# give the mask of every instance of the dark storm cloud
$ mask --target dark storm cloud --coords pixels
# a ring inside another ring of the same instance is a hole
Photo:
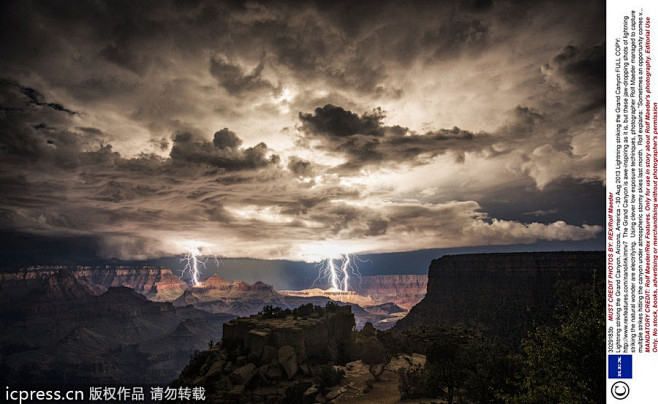
[[[76,113],[68,109],[58,103],[46,101],[44,96],[38,91],[32,88],[24,86],[13,80],[4,78],[0,78],[0,91],[2,91],[2,105],[1,107],[3,111],[22,111],[32,107],[34,111],[37,107],[48,107],[39,111],[48,111],[48,109],[63,112],[69,115],[73,115]]]
[[[241,140],[233,133],[226,129],[216,133],[212,143],[200,138],[189,132],[179,133],[173,136],[173,145],[170,155],[172,162],[201,163],[230,171],[237,170],[262,168],[270,164],[277,164],[280,160],[278,155],[273,154],[268,156],[268,149],[266,144],[260,143],[253,147],[238,149]]]
[[[336,137],[346,137],[358,134],[376,136],[383,136],[383,129],[381,125],[382,116],[381,111],[376,111],[371,114],[364,114],[360,117],[356,114],[350,111],[346,111],[341,107],[328,104],[323,107],[316,108],[313,114],[308,114],[300,113],[299,117],[302,122],[305,129],[312,133],[316,133]]]
[[[233,132],[228,129],[228,127],[214,133],[213,143],[217,148],[224,149],[229,148],[236,149],[242,144],[242,140]]]
[[[164,117],[168,126],[176,120],[171,115],[183,115],[182,121],[200,116],[199,108],[201,85],[193,91],[180,91],[167,101],[151,105],[154,98],[167,98],[158,85],[147,89],[148,81],[169,80],[169,69],[179,70],[185,62],[195,66],[195,76],[201,78],[198,69],[202,69],[232,96],[271,94],[281,84],[323,83],[338,90],[353,91],[369,96],[386,97],[403,94],[405,86],[391,81],[398,72],[420,60],[428,64],[462,55],[472,55],[513,37],[509,24],[522,24],[524,18],[512,19],[508,15],[511,10],[524,14],[540,13],[550,19],[565,12],[576,16],[579,6],[539,2],[522,6],[512,2],[357,2],[347,1],[325,2],[201,2],[182,5],[177,1],[151,2],[85,2],[80,4],[43,2],[8,2],[3,9],[2,23],[4,66],[15,72],[25,71],[26,66],[81,100],[104,101],[110,94],[136,113],[133,118],[163,132]],[[601,10],[583,5],[589,11],[580,28],[586,40],[594,29],[591,22]],[[233,114],[242,113],[240,106],[227,102],[220,108]],[[300,110],[308,110],[316,105],[300,105]]]
[[[417,134],[404,127],[383,125],[384,114],[379,108],[370,113],[365,113],[360,116],[341,107],[329,104],[315,109],[313,114],[303,113],[299,115],[306,136],[320,141],[319,148],[347,156],[348,160],[341,168],[346,169],[357,169],[363,166],[395,163],[426,164],[432,157],[449,152],[455,153],[459,158],[465,151],[482,151],[493,142],[491,136],[486,134],[476,134],[456,128],[440,130],[423,134]]]
[[[590,49],[584,50],[572,45],[569,45],[563,48],[561,53],[556,56],[548,63],[542,66],[542,70],[547,74],[559,79],[562,79],[571,84],[586,88],[590,88],[594,87],[600,90],[605,88],[605,42],[601,45],[597,45]]]
[[[542,71],[548,78],[566,91],[571,90],[580,91],[588,95],[589,102],[580,109],[584,112],[589,112],[595,109],[605,107],[605,43],[584,49],[571,45],[564,47],[560,53],[554,57],[547,63],[542,66]]]
[[[240,94],[245,92],[269,88],[273,88],[272,84],[261,77],[264,67],[264,60],[261,60],[259,63],[251,72],[247,73],[238,65],[232,64],[220,57],[213,57],[210,62],[210,72],[212,76],[216,78],[220,86],[226,89],[232,95]]]
[[[70,117],[75,113],[58,103],[45,101],[45,97],[37,91],[31,88],[23,86],[14,81],[3,79],[0,83],[0,104],[2,127],[0,127],[0,152],[6,159],[11,160],[25,158],[29,161],[38,161],[42,159],[51,159],[62,165],[76,165],[75,156],[82,142],[97,135],[94,133],[78,136],[64,129],[70,124]]]
[[[46,106],[55,110],[64,112],[70,115],[76,114],[75,112],[65,108],[61,104],[55,103],[49,103],[44,101],[44,96],[40,93],[32,88],[19,86],[17,83],[9,81],[9,83],[4,83],[0,84],[0,85],[5,86],[5,85],[12,86],[10,85],[18,86],[23,94],[27,96],[32,104],[40,106]]]

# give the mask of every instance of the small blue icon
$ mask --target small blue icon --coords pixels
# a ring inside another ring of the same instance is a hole
[[[608,355],[608,378],[615,379],[632,379],[632,355]]]

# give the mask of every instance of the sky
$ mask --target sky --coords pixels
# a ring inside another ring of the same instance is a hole
[[[3,1],[0,14],[0,257],[5,260],[21,256],[145,260],[197,251],[222,257],[312,262],[346,253],[375,254],[486,246],[558,246],[565,249],[603,244],[605,166],[605,1],[534,1],[266,1],[95,1]]]

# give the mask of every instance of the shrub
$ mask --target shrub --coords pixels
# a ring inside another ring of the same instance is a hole
[[[269,305],[263,307],[263,310],[258,314],[262,314],[266,319],[275,318],[284,318],[293,313],[288,309],[283,309],[280,307],[276,307]]]
[[[381,342],[380,342],[374,337],[369,337],[364,341],[362,355],[362,362],[368,366],[370,372],[375,380],[378,380],[381,375],[392,358],[392,356]]]
[[[334,366],[330,365],[322,365],[319,372],[318,376],[321,380],[321,387],[325,388],[334,386],[339,383],[341,379],[345,376],[345,372],[343,370],[334,368]]]
[[[406,369],[401,367],[398,371],[398,388],[401,400],[420,398],[433,397],[436,395],[432,392],[428,391],[428,372],[422,365],[416,365]]]

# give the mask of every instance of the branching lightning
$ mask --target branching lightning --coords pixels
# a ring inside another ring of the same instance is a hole
[[[316,265],[319,271],[318,276],[313,283],[314,286],[316,282],[323,280],[328,280],[331,285],[332,289],[344,292],[348,292],[350,288],[350,274],[359,278],[359,284],[361,280],[361,276],[356,262],[364,262],[355,255],[353,254],[342,254],[337,258],[327,258]]]
[[[211,253],[202,259],[201,256],[201,251],[198,245],[194,245],[188,248],[188,252],[180,261],[185,263],[182,274],[184,277],[187,273],[194,286],[199,286],[200,282],[199,278],[203,270],[208,270],[206,265],[209,258],[213,258],[218,265],[219,263],[217,257]]]

